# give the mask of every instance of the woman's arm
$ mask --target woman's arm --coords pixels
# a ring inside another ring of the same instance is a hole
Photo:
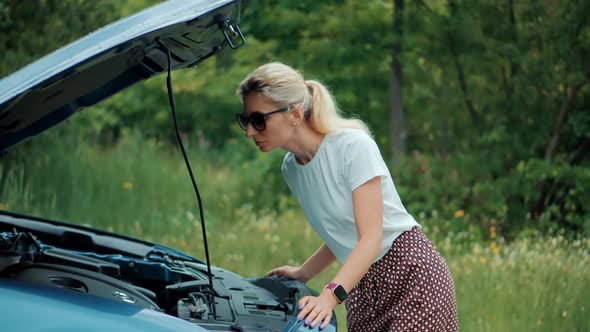
[[[383,215],[383,200],[380,177],[375,177],[354,190],[352,194],[355,220],[358,236],[358,243],[332,281],[342,285],[348,293],[360,281],[381,251]],[[331,318],[333,308],[338,304],[330,290],[324,289],[318,297],[305,297],[300,300],[299,305],[302,309],[298,317],[307,321],[305,322],[313,327],[322,322],[321,328],[327,326]]]
[[[313,255],[312,255],[299,267],[288,266],[288,265],[276,268],[269,272],[268,275],[284,275],[293,279],[296,279],[306,283],[317,275],[335,261],[336,257],[324,242],[316,251]]]

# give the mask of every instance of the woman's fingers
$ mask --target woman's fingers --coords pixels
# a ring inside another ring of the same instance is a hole
[[[285,273],[288,268],[288,266],[283,266],[275,268],[266,274],[269,276],[277,275],[285,275]]]
[[[292,279],[297,279],[298,274],[297,273],[297,272],[299,268],[291,266],[285,265],[286,266],[282,266],[275,268],[267,273],[267,276],[272,276],[276,275],[277,276],[284,276],[288,277]]]
[[[309,310],[309,307],[307,307],[307,304],[311,298],[310,296],[305,296],[298,301],[298,306],[300,310],[299,314],[298,315],[299,320],[302,320],[306,315]]]
[[[322,329],[326,327],[329,323],[331,319],[332,313],[332,308],[329,303],[325,303],[321,298],[317,297],[308,296],[299,300],[298,304],[300,309],[298,316],[298,320],[305,320],[305,324],[313,328],[321,324]]]
[[[320,311],[317,307],[317,306],[310,310],[305,319],[305,324],[311,326],[315,319],[317,318],[321,311]]]
[[[307,296],[302,298],[301,298],[298,303],[298,304],[300,311],[298,315],[298,320],[304,320],[312,309],[313,309],[312,305],[310,305],[310,301],[312,298],[311,296]]]
[[[332,316],[332,312],[330,310],[326,316],[325,314],[325,316],[322,323],[320,327],[320,329],[322,329],[326,328],[329,324],[331,320]]]
[[[316,326],[325,318],[326,314],[325,309],[316,306],[310,313],[307,318],[306,320],[306,324],[313,328],[314,327]]]

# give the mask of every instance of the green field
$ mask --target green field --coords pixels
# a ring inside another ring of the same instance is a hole
[[[189,179],[181,158],[173,149],[153,141],[141,141],[131,135],[118,145],[107,149],[80,142],[53,147],[50,137],[42,150],[21,145],[24,163],[19,167],[5,168],[0,189],[0,208],[85,224],[154,241],[177,248],[200,258],[204,257],[198,212]],[[559,233],[552,235],[525,234],[508,243],[493,228],[486,239],[471,228],[451,233],[445,225],[453,221],[441,218],[426,217],[423,223],[426,232],[446,258],[454,277],[457,292],[460,326],[462,331],[590,331],[590,239],[573,239]],[[260,276],[279,264],[299,264],[319,246],[320,241],[306,222],[301,211],[282,187],[278,187],[280,154],[262,155],[254,160],[238,163],[223,153],[213,154],[191,149],[192,162],[203,199],[212,263],[246,276]],[[316,290],[326,284],[339,267],[335,265],[310,283]],[[345,331],[345,310],[339,306],[340,327]],[[464,217],[462,211],[454,217]]]

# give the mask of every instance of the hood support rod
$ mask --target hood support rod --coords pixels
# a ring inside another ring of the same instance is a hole
[[[203,236],[209,284],[210,290],[209,298],[214,320],[216,317],[216,310],[214,297],[215,293],[213,285],[211,266],[207,238],[204,216],[201,197],[185,149],[180,136],[178,126],[175,108],[175,100],[173,90],[171,74],[172,60],[170,50],[159,40],[157,41],[166,53],[168,62],[167,75],[167,89],[175,130],[177,140],[182,152],[183,157],[188,170],[197,199],[199,210]]]

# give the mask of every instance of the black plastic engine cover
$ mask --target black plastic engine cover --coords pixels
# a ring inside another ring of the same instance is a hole
[[[137,305],[145,308],[154,309],[160,309],[153,301],[129,284],[102,274],[72,267],[54,264],[34,264],[32,265],[24,266],[20,269],[12,272],[12,279],[48,286],[67,289],[100,297]]]

